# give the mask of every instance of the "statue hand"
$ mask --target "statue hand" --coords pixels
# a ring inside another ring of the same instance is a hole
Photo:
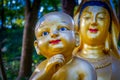
[[[49,59],[47,65],[46,64],[45,70],[46,72],[50,72],[50,70],[53,72],[58,70],[64,63],[65,62],[64,57],[62,54],[58,54],[56,55],[55,55]]]

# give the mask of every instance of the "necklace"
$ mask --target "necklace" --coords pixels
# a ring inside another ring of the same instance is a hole
[[[104,68],[111,65],[111,57],[108,55],[106,55],[100,58],[95,58],[97,59],[93,58],[86,58],[82,56],[78,55],[76,55],[76,56],[81,58],[93,64],[91,65],[94,65],[95,69],[99,69]]]

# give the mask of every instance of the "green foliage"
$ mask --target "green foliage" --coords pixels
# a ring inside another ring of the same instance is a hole
[[[3,11],[1,11],[2,9],[4,10],[4,12],[3,15],[1,16],[4,16],[4,27],[9,28],[13,27],[12,28],[20,27],[24,25],[23,22],[24,24],[24,5],[22,0],[3,0],[3,5],[2,5],[2,1],[0,1],[0,3],[3,7],[2,8],[1,10],[0,9],[0,12],[3,12]],[[18,20],[20,20],[22,21],[19,21],[19,25],[18,23]],[[1,17],[0,19],[1,21]]]
[[[54,11],[60,11],[61,9],[61,4],[60,0],[42,0],[41,3],[41,7],[43,7],[43,9],[42,14],[43,14]],[[40,9],[41,9],[41,8],[40,7]]]
[[[119,0],[112,0],[113,3],[116,11],[117,14],[119,10],[118,4],[119,6]]]
[[[1,31],[1,35],[0,33],[1,39],[5,40],[5,42],[2,49],[3,58],[4,62],[4,66],[6,71],[8,80],[12,80],[13,79],[17,76],[19,68],[19,66],[20,62],[19,64],[21,50],[22,40],[22,38],[23,28],[20,28],[16,29],[8,29],[4,31]]]
[[[15,80],[17,75],[18,75],[19,65],[19,60],[13,60],[15,61],[10,61],[5,63],[5,67],[7,75],[8,80]]]
[[[15,80],[18,74],[20,62],[20,59],[22,47],[22,42],[23,28],[19,28],[15,29],[8,29],[4,31],[1,31],[0,37],[1,35],[0,41],[5,40],[5,42],[2,49],[3,49],[2,51],[4,63],[4,65],[7,75],[8,80]],[[46,58],[40,55],[37,55],[36,51],[34,50],[33,56],[31,57],[33,57],[32,70],[34,70],[37,64],[38,64]],[[22,80],[28,80],[26,79],[22,78],[24,79]]]

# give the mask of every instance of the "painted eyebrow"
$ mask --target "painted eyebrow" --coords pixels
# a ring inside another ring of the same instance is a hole
[[[45,25],[43,24],[47,22],[44,21],[40,23],[39,27],[44,27]]]
[[[63,20],[63,21],[61,22],[66,24],[67,23],[68,25],[68,22],[67,22]]]
[[[91,12],[86,10],[87,11],[83,11],[86,13],[90,13],[91,15]],[[83,12],[82,11],[82,13],[83,13]]]
[[[104,11],[100,12],[97,13],[99,14],[106,14],[106,12]]]
[[[91,14],[91,12],[89,11],[84,11],[84,14],[82,11],[82,15],[85,16],[87,14]]]
[[[70,25],[68,22],[63,20],[63,21],[60,22],[64,24]],[[40,24],[38,28],[42,28],[46,26],[42,24]]]
[[[37,25],[35,28],[35,30],[38,30],[38,28],[44,27],[43,22],[38,24]]]
[[[62,25],[65,26],[70,29],[71,26],[72,25],[68,22],[64,21],[62,21]],[[61,26],[61,24],[58,25]],[[70,27],[68,27],[69,25]]]

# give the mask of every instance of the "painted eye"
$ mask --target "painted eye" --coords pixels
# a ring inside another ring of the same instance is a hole
[[[103,20],[105,18],[103,17],[98,17],[99,20]]]
[[[60,31],[64,31],[69,30],[65,27],[62,27],[58,30]]]
[[[84,19],[89,20],[90,18],[91,17],[86,17],[88,16],[84,17]]]
[[[49,34],[48,32],[44,32],[43,31],[42,36],[45,36]]]

